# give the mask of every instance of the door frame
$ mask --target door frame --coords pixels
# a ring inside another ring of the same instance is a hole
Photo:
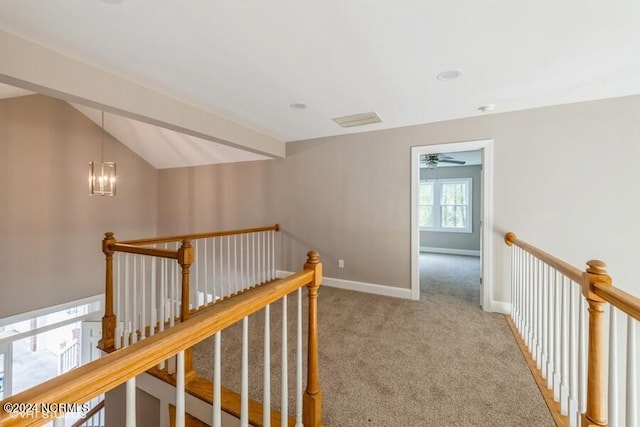
[[[479,140],[420,146],[413,146],[411,152],[411,298],[417,301],[420,297],[420,268],[419,264],[420,238],[418,219],[418,205],[420,174],[420,156],[424,154],[447,153],[481,150],[482,154],[481,191],[482,198],[481,209],[481,276],[482,280],[480,300],[483,311],[492,312],[493,278],[493,139]]]

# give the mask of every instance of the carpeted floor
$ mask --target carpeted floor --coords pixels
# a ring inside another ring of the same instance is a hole
[[[554,426],[552,419],[503,316],[482,312],[479,307],[479,262],[477,257],[421,255],[421,301],[410,301],[324,287],[319,294],[320,385],[324,395],[323,406],[324,425],[328,427],[371,426]],[[263,312],[250,317],[250,365],[257,367],[249,374],[250,397],[262,401]],[[222,335],[224,357],[223,384],[231,389],[240,390],[240,327],[236,325]],[[280,400],[280,334],[282,305],[278,303],[271,306],[272,401],[277,408]],[[199,345],[194,354],[194,362],[200,375],[212,378],[211,340]],[[288,324],[295,328],[295,298],[289,297]],[[295,334],[289,333],[289,361],[295,361]],[[289,371],[289,397],[294,396],[295,375],[292,362]]]

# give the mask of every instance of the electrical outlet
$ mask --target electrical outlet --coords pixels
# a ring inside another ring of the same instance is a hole
[[[344,268],[344,261],[343,259],[339,259],[338,262],[338,268]]]

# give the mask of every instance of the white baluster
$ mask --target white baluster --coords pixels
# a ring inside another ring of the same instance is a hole
[[[272,256],[271,249],[271,236],[269,231],[267,231],[266,233],[265,231],[266,249],[266,280],[269,281],[271,280],[271,260]]]
[[[275,231],[271,230],[272,238],[272,246],[271,250],[272,256],[272,279],[276,279],[276,273],[275,244]]]
[[[147,313],[146,307],[147,303],[146,302],[146,257],[140,257],[141,261],[141,309],[140,320],[141,318],[140,327],[140,339],[144,339],[146,336],[146,311]]]
[[[637,322],[630,316],[628,316],[627,329],[627,351],[626,374],[626,423],[627,427],[640,427],[638,415],[638,408],[640,400],[638,393],[638,362],[636,339],[636,326]]]
[[[571,427],[577,426],[578,424],[576,415],[578,414],[578,341],[579,329],[578,324],[579,312],[579,294],[579,288],[570,282],[571,287],[570,294],[571,298],[570,331],[570,354],[569,358],[570,364],[570,373],[569,390],[570,394],[569,407],[569,411],[568,415]]]
[[[266,274],[266,254],[265,233],[261,231],[261,252],[262,256],[261,263],[261,283],[263,283],[267,281]]]
[[[131,290],[129,270],[129,264],[130,254],[125,254],[125,278],[124,301],[124,334],[123,347],[127,347],[129,344],[129,340],[131,336],[130,311],[129,303]]]
[[[185,427],[185,374],[184,351],[177,352],[176,365],[176,398],[175,421],[175,427]]]
[[[267,240],[266,238],[267,248],[267,280],[269,281],[273,279],[273,267],[272,269],[273,262],[273,258],[272,245],[273,247],[272,237],[273,231],[267,231],[266,234]]]
[[[160,264],[160,290],[159,313],[159,319],[158,328],[159,332],[163,332],[165,328],[166,316],[166,312],[167,284],[168,280],[167,275],[167,259],[162,258]],[[158,369],[164,369],[167,362],[163,361],[158,365]],[[166,250],[166,244],[165,247]]]
[[[517,319],[518,330],[520,331],[520,335],[524,338],[525,335],[524,330],[524,309],[525,311],[523,295],[524,289],[524,274],[523,251],[518,247],[516,247],[517,261],[518,266],[517,269],[517,304],[518,308],[517,313],[518,314]]]
[[[569,388],[568,390],[569,378],[569,347],[570,343],[569,330],[569,317],[570,313],[569,292],[571,284],[563,274],[562,279],[562,288],[561,335],[561,375],[560,398],[561,414],[566,416],[568,412]]]
[[[617,415],[618,409],[618,386],[617,349],[617,333],[616,310],[613,306],[608,304],[610,317],[609,322],[609,335],[608,376],[608,420],[610,426],[618,426],[618,419]]]
[[[234,250],[233,254],[234,262],[234,290],[236,293],[240,290],[238,282],[238,265],[237,244],[237,235],[233,235],[234,245]]]
[[[523,251],[522,257],[523,263],[522,265],[524,274],[522,282],[522,299],[523,303],[522,310],[522,335],[528,348],[531,352],[530,339],[529,340],[530,333],[530,327],[529,329],[531,310],[531,296],[529,284],[529,254]]]
[[[281,427],[287,427],[288,415],[288,358],[287,339],[288,335],[287,328],[287,294],[282,299],[282,335],[281,378]]]
[[[532,346],[531,351],[533,360],[536,360],[537,355],[538,323],[538,304],[537,297],[538,293],[537,280],[537,261],[534,257],[533,260],[531,274],[532,298],[533,298],[532,313],[532,323],[531,327],[532,331]]]
[[[547,329],[546,334],[547,356],[547,388],[553,391],[553,386],[554,378],[553,374],[554,350],[554,338],[553,333],[555,325],[555,320],[554,293],[555,287],[551,280],[555,277],[552,273],[552,269],[549,265],[547,268]]]
[[[223,296],[221,288],[219,292],[216,289],[216,267],[218,263],[216,255],[216,243],[219,239],[214,237],[212,240],[212,280],[213,298],[214,302],[218,295],[221,299]]]
[[[166,313],[165,308],[168,288],[167,287],[167,273],[166,268],[167,260],[162,258],[160,265],[160,270],[161,280],[160,290],[161,296],[160,294],[159,310],[160,314],[159,321],[159,331],[163,331],[166,320]]]
[[[534,267],[533,281],[534,291],[534,323],[533,328],[534,332],[533,353],[533,357],[536,362],[536,366],[539,370],[541,368],[541,364],[540,360],[541,356],[540,338],[541,332],[541,315],[540,296],[539,265],[539,261],[536,257]]]
[[[249,427],[248,418],[248,316],[243,318],[242,329],[242,357],[241,365],[242,363],[241,380],[241,413],[240,422],[242,427]]]
[[[176,312],[175,308],[177,296],[176,295],[175,273],[175,269],[172,261],[171,262],[168,273],[169,277],[169,285],[170,293],[169,300],[170,298],[169,307],[169,326],[172,327],[175,325],[175,320]]]
[[[527,300],[527,323],[526,327],[527,331],[527,339],[526,341],[528,350],[533,356],[535,352],[533,346],[534,303],[533,284],[532,285],[533,273],[532,256],[528,253],[526,254],[527,260],[526,268]]]
[[[150,325],[149,332],[150,336],[154,335],[155,331],[155,327],[157,319],[156,302],[156,285],[157,287],[156,278],[156,259],[154,256],[151,260],[151,276],[150,299],[150,311],[151,309],[150,318]]]
[[[227,277],[225,280],[227,283],[228,295],[232,295],[231,286],[231,236],[227,236],[227,250],[226,254],[227,262]]]
[[[511,254],[512,276],[512,303],[511,316],[517,329],[521,332],[519,322],[519,302],[518,298],[519,294],[518,283],[518,271],[519,273],[518,254],[519,254],[517,246],[512,246]]]
[[[270,380],[271,376],[270,365],[270,305],[265,305],[264,336],[264,362],[263,385],[263,427],[270,427],[271,415],[271,384]]]
[[[239,270],[240,276],[240,288],[243,290],[247,288],[244,278],[244,235],[240,235],[240,272]]]
[[[125,413],[125,417],[126,427],[136,427],[136,381],[135,377],[134,377],[126,381],[125,391],[126,397]]]
[[[204,288],[203,305],[206,306],[209,302],[209,282],[208,267],[209,261],[207,248],[209,239],[204,239],[203,258],[204,283]],[[212,290],[211,294],[213,299],[214,292]]]
[[[547,281],[548,277],[548,267],[545,263],[541,265],[540,286],[541,298],[540,302],[541,306],[541,335],[540,339],[541,345],[541,354],[540,367],[543,379],[548,379],[548,327],[549,319],[548,292],[548,285]]]
[[[121,325],[123,317],[122,308],[122,289],[123,283],[122,279],[121,260],[122,254],[117,252],[115,255],[116,259],[116,273],[114,276],[115,283],[114,284],[114,291],[115,313],[117,321],[115,331],[114,348],[117,349],[121,348],[122,337],[123,331]]]
[[[195,270],[194,274],[195,278],[195,283],[192,281],[190,281],[190,292],[191,294],[189,303],[190,309],[195,308],[195,309],[199,308],[199,300],[200,282],[199,277],[200,263],[199,259],[200,255],[199,246],[199,241],[197,238],[193,243],[194,250],[195,254]],[[206,299],[206,292],[203,292],[203,301],[207,300]]]
[[[554,286],[555,293],[554,298],[554,384],[553,388],[554,392],[554,399],[556,402],[560,402],[560,395],[562,352],[561,334],[562,322],[562,293],[563,285],[561,272],[557,271],[555,273]]]
[[[252,261],[252,283],[253,285],[257,285],[259,283],[257,279],[256,268],[256,246],[255,239],[256,233],[252,233],[251,237],[252,239],[252,257],[251,255]]]
[[[221,404],[221,332],[219,332],[214,335],[214,358],[213,393],[213,403],[212,408],[213,412],[212,417],[213,422],[212,427],[221,427],[221,411],[222,413]]]
[[[137,301],[137,290],[139,286],[138,280],[137,265],[137,261],[136,263],[137,256],[134,255],[132,261],[133,266],[132,285],[132,311],[131,315],[132,317],[131,321],[132,325],[131,336],[131,343],[133,344],[137,342],[137,333],[138,327],[137,322],[138,318]]]
[[[584,300],[581,296],[579,305],[578,305],[580,313],[579,323],[580,327],[579,334],[579,392],[578,396],[579,412],[581,414],[586,412],[586,399],[587,377],[587,346],[588,326],[587,328],[588,316],[585,298]]]
[[[302,351],[303,353],[302,344],[302,288],[298,288],[297,293],[298,298],[297,311],[297,346],[296,353],[297,357],[296,364],[296,409],[295,415],[296,423],[295,427],[303,427],[302,418],[302,398],[303,394],[302,375]]]

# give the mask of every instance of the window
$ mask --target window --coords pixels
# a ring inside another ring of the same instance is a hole
[[[420,182],[419,205],[419,224],[422,230],[437,231],[462,232],[472,233],[471,201],[472,187],[472,178],[455,178],[451,179],[425,180]]]

